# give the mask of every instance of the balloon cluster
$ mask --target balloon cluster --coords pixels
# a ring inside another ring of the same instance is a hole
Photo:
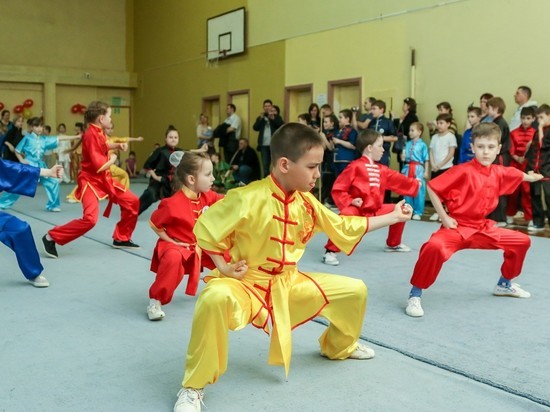
[[[33,114],[30,108],[34,105],[34,101],[31,99],[26,99],[23,103],[22,105],[17,105],[13,108],[13,112],[17,114],[22,114],[25,119],[27,119],[31,118]]]
[[[78,103],[76,104],[74,104],[71,108],[71,113],[76,114],[84,114],[86,111],[87,107]]]

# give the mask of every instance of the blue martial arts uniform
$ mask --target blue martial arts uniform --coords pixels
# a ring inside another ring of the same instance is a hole
[[[20,268],[26,278],[30,280],[35,278],[40,275],[43,270],[32,234],[30,226],[25,222],[16,217],[4,212],[0,212],[0,241],[10,248],[14,251]],[[0,192],[5,191],[22,195],[34,197],[40,173],[40,169],[36,167],[18,163],[7,161],[0,159]]]
[[[405,149],[405,162],[401,173],[409,177],[415,178],[421,181],[421,186],[416,197],[404,196],[405,201],[413,207],[413,215],[422,215],[424,211],[426,192],[426,182],[424,178],[425,168],[425,162],[429,160],[429,152],[425,143],[420,138],[416,141],[412,140],[407,142]]]
[[[43,159],[44,152],[50,150],[57,148],[58,144],[58,136],[39,136],[34,133],[30,133],[23,137],[15,149],[19,153],[25,155],[25,159],[28,164],[40,168],[48,168]],[[47,195],[48,201],[46,205],[46,209],[51,211],[60,207],[60,194],[59,179],[48,177],[40,177],[39,179],[45,189]],[[15,193],[4,193],[0,198],[0,209],[9,209],[18,199],[19,195]]]

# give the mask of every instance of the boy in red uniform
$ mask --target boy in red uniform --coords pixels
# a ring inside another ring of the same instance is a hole
[[[108,197],[110,202],[105,212],[108,218],[111,202],[118,204],[121,209],[121,217],[115,228],[113,235],[113,247],[135,249],[140,247],[131,241],[131,236],[137,223],[139,200],[135,195],[119,182],[113,180],[109,169],[118,157],[114,154],[109,155],[109,150],[114,149],[127,150],[127,143],[117,143],[109,144],[103,130],[111,126],[111,109],[106,103],[95,101],[88,105],[85,116],[88,126],[82,138],[82,154],[81,169],[78,175],[78,186],[75,195],[77,200],[81,201],[83,208],[83,216],[64,225],[53,228],[42,239],[45,253],[52,258],[58,258],[56,244],[63,245],[72,241],[83,235],[96,225],[99,215],[99,201]]]
[[[521,126],[513,130],[510,134],[511,142],[510,153],[511,157],[510,166],[518,169],[522,171],[526,171],[527,162],[525,156],[531,144],[537,130],[531,126],[535,120],[535,109],[532,107],[524,107],[521,111]],[[521,195],[521,206],[524,213],[524,217],[530,227],[533,225],[532,218],[532,212],[530,190],[530,183],[524,181],[507,199],[506,219],[508,224],[514,224],[514,216],[518,210],[518,205]]]
[[[401,195],[415,197],[421,184],[417,179],[407,177],[379,163],[384,151],[384,137],[372,128],[361,132],[357,140],[357,149],[362,153],[362,157],[351,163],[336,180],[333,186],[332,195],[336,205],[343,216],[375,216],[387,214],[393,210],[396,205],[383,203],[385,190],[392,190]],[[387,252],[410,252],[410,248],[401,242],[405,221],[390,225],[385,250]],[[325,246],[326,251],[322,259],[323,263],[335,266],[340,264],[335,254],[341,250],[330,239]]]
[[[415,317],[423,316],[424,312],[421,305],[422,291],[434,283],[443,264],[456,252],[463,249],[500,249],[504,251],[504,262],[501,268],[502,275],[492,293],[497,296],[507,296],[527,299],[531,294],[510,281],[520,274],[525,256],[530,245],[530,238],[525,234],[497,227],[494,221],[486,218],[489,212],[494,209],[500,196],[512,193],[523,181],[534,182],[544,178],[539,174],[527,174],[517,169],[493,164],[501,148],[500,141],[501,133],[499,127],[493,123],[482,123],[474,127],[472,135],[472,147],[475,157],[472,161],[451,168],[448,172],[429,182],[427,190],[433,205],[442,220],[442,227],[423,245],[410,282],[412,286],[406,310],[407,315]]]

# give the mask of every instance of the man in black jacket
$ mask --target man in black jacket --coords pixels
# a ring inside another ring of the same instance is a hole
[[[271,100],[267,99],[263,103],[263,111],[257,118],[253,126],[254,130],[259,132],[257,149],[261,154],[263,173],[263,177],[269,175],[271,158],[270,145],[271,137],[279,127],[285,123],[273,105]]]
[[[231,168],[233,171],[233,176],[236,183],[242,186],[247,184],[252,181],[260,179],[261,174],[258,157],[254,150],[250,148],[248,140],[242,137],[239,141],[239,149],[234,156],[231,163]]]

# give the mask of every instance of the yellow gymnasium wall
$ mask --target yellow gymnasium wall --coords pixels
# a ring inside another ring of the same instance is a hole
[[[135,75],[130,71],[133,63],[133,13],[131,0],[97,0],[93,2],[66,0],[54,0],[45,2],[40,0],[26,0],[23,5],[13,1],[3,2],[1,12],[0,37],[4,40],[2,46],[2,59],[0,63],[0,101],[10,110],[30,97],[33,101],[32,114],[36,116],[44,115],[46,124],[51,125],[54,131],[58,123],[65,122],[72,133],[74,121],[82,121],[82,115],[71,114],[70,109],[75,102],[87,105],[91,100],[100,99],[112,103],[114,99],[131,105],[132,89],[136,84]],[[129,122],[123,130],[131,127]]]
[[[244,1],[202,2],[163,1],[163,8],[156,3],[145,0],[136,0],[134,4],[135,24],[135,70],[138,74],[138,87],[135,94],[135,105],[137,114],[134,125],[149,140],[163,144],[165,130],[170,123],[176,126],[180,133],[180,148],[192,148],[196,146],[196,127],[202,108],[202,98],[219,95],[220,105],[220,120],[225,119],[229,92],[249,90],[249,110],[247,114],[250,120],[247,129],[242,131],[242,137],[249,137],[254,148],[257,140],[257,133],[252,130],[252,122],[262,109],[263,99],[270,98],[282,107],[284,95],[284,42],[280,41],[247,49],[245,54],[221,60],[215,65],[207,65],[205,57],[207,19],[247,5]],[[237,107],[238,115],[242,109]],[[252,17],[247,12],[247,19]]]
[[[47,123],[73,122],[66,106],[96,96],[108,100],[118,96],[132,107],[131,118],[134,133],[142,135],[148,140],[138,150],[138,158],[143,159],[155,141],[162,143],[164,130],[169,123],[180,128],[183,148],[195,145],[195,126],[204,97],[219,96],[222,120],[230,91],[249,90],[249,129],[243,132],[255,146],[256,134],[250,129],[264,99],[269,98],[283,107],[285,86],[313,83],[314,101],[328,94],[327,82],[360,77],[362,97],[374,95],[393,102],[393,110],[399,114],[402,99],[412,94],[410,55],[413,48],[416,52],[416,79],[414,83],[414,96],[419,103],[419,115],[424,122],[436,116],[435,104],[446,99],[453,104],[460,130],[464,123],[466,105],[477,102],[479,95],[487,91],[504,98],[508,106],[505,118],[509,119],[515,106],[512,97],[517,85],[531,85],[538,103],[550,102],[550,94],[544,78],[550,59],[544,48],[550,4],[547,0],[512,0],[400,0],[348,0],[344,2],[316,0],[266,2],[262,0],[230,0],[222,2],[192,2],[176,0],[99,0],[92,2],[65,0],[26,0],[24,8],[14,2],[4,2],[1,14],[0,36],[5,39],[0,67],[0,100],[9,108],[34,95],[36,113],[43,110]],[[248,48],[245,54],[222,61],[215,67],[206,67],[204,55],[206,48],[206,19],[245,6],[247,19],[246,41]]]
[[[472,103],[478,104],[481,93],[490,92],[505,99],[507,107],[504,117],[509,120],[516,106],[512,97],[518,85],[528,84],[533,90],[533,98],[539,102],[550,102],[550,93],[544,73],[550,62],[550,55],[541,49],[542,39],[549,38],[545,28],[550,11],[550,1],[534,0],[528,2],[493,0],[451,2],[447,5],[391,16],[397,10],[391,9],[397,2],[388,2],[386,10],[380,9],[380,14],[388,13],[388,17],[359,24],[352,24],[353,15],[339,13],[336,6],[318,2],[316,12],[322,9],[345,27],[304,35],[293,33],[294,37],[286,41],[285,83],[289,85],[314,82],[314,96],[327,94],[327,81],[357,77],[362,77],[363,98],[372,95],[393,101],[393,110],[399,116],[403,99],[411,94],[411,50],[416,49],[416,65],[415,98],[419,103],[419,116],[424,122],[436,117],[435,104],[446,99],[453,105],[460,132],[465,122],[467,106]],[[312,6],[308,1],[293,7],[295,14],[308,15],[301,5]],[[315,30],[310,24],[304,31]]]

